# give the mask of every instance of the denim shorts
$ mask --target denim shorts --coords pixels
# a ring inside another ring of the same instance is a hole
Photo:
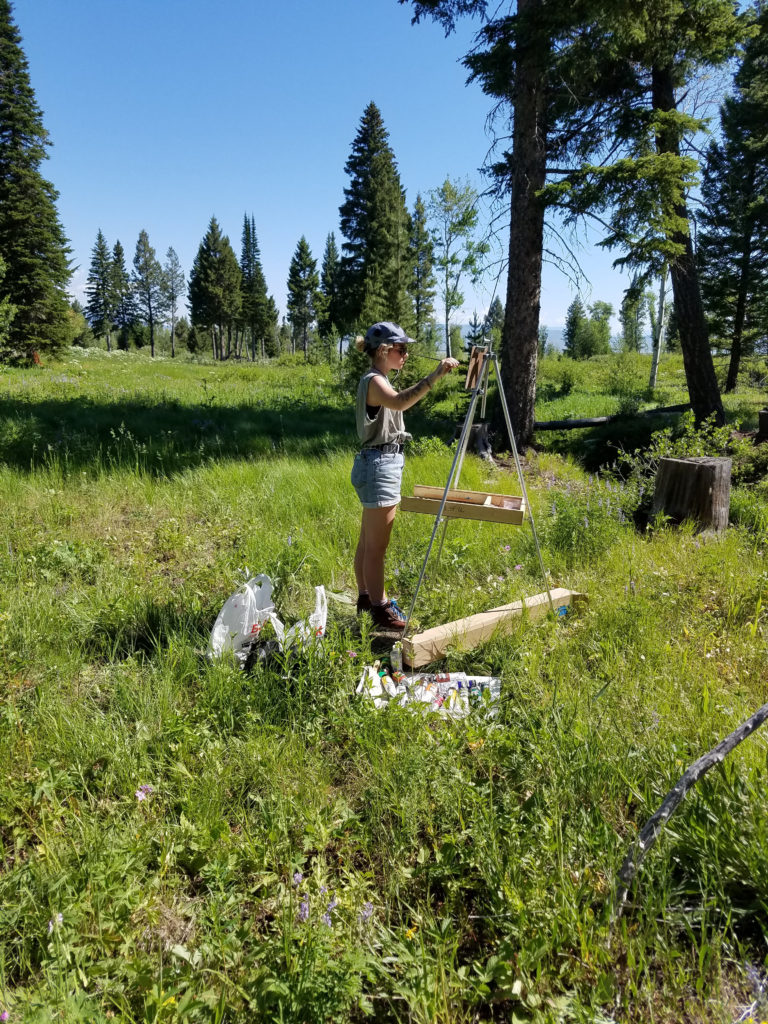
[[[386,453],[373,449],[364,449],[355,456],[350,479],[364,508],[386,507],[399,504],[401,497],[401,484],[404,461],[403,453]]]

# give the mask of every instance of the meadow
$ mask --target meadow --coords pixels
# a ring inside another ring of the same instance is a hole
[[[348,476],[356,443],[347,371],[284,360],[269,366],[231,365],[76,350],[42,369],[0,369],[0,752],[0,1019],[11,1021],[284,1022],[725,1022],[768,1019],[768,729],[755,733],[694,789],[653,846],[619,916],[615,906],[616,874],[636,834],[687,766],[767,701],[768,447],[714,428],[698,432],[681,417],[623,420],[599,430],[541,434],[524,468],[549,580],[589,596],[564,618],[527,623],[473,651],[453,650],[437,668],[498,675],[503,697],[458,722],[393,706],[381,711],[354,693],[363,666],[379,655],[380,643],[354,616],[353,556],[360,513]],[[530,529],[452,520],[439,564],[431,566],[414,614],[424,628],[544,590]],[[204,655],[218,609],[249,573],[272,576],[278,610],[288,624],[309,613],[316,584],[330,592],[328,633],[320,649],[256,664],[250,673]],[[537,418],[599,415],[685,401],[681,360],[667,355],[654,396],[644,392],[648,357],[542,362]],[[733,455],[732,526],[717,538],[648,514],[654,464],[661,453],[722,454]],[[414,438],[404,483],[445,483],[452,456],[451,438],[468,400],[456,380],[445,379],[407,419]],[[433,520],[400,513],[389,553],[389,588],[408,607]],[[726,401],[730,429],[753,430],[766,397],[759,366]],[[517,476],[502,456],[494,466],[470,454],[462,472],[462,486],[518,494]]]

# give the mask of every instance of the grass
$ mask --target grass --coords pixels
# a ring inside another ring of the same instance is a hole
[[[472,652],[453,651],[442,667],[496,674],[504,681],[498,715],[479,707],[466,722],[449,722],[393,707],[382,713],[353,695],[362,665],[374,658],[367,629],[360,634],[349,604],[333,599],[323,652],[257,666],[251,676],[203,657],[212,622],[245,568],[273,576],[280,615],[289,622],[308,614],[317,582],[336,595],[354,594],[351,565],[360,514],[348,478],[354,443],[350,403],[332,368],[223,366],[87,354],[42,370],[0,373],[0,486],[5,512],[0,529],[0,750],[0,1005],[13,1021],[610,1021],[732,1021],[753,998],[754,972],[765,974],[768,933],[767,737],[758,732],[694,790],[649,855],[620,921],[611,923],[616,872],[633,838],[686,766],[768,699],[765,667],[768,505],[764,465],[744,444],[736,452],[731,529],[717,540],[655,522],[636,530],[639,484],[589,472],[552,439],[526,466],[528,487],[551,580],[589,594],[589,604],[563,621],[527,625]],[[543,589],[529,530],[453,520],[441,559],[422,589],[416,614],[423,628]],[[445,381],[407,421],[419,440],[407,462],[406,485],[444,481],[451,458],[448,442],[463,400]],[[399,515],[389,556],[390,588],[407,601],[413,592],[432,521]],[[611,408],[606,365],[579,365],[569,398],[574,416]],[[515,477],[468,456],[461,483],[516,493]],[[765,396],[746,386],[727,403],[747,427]],[[679,364],[669,358],[660,384],[664,403],[677,400]],[[546,361],[542,384],[564,370]]]

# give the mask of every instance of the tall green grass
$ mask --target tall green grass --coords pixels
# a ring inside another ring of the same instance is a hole
[[[0,1005],[14,1020],[125,1021],[731,1021],[754,999],[750,978],[765,970],[768,933],[768,747],[758,732],[694,790],[650,853],[620,921],[612,921],[614,877],[631,841],[685,767],[766,700],[765,490],[755,476],[735,491],[738,524],[717,540],[657,523],[635,528],[636,491],[550,451],[528,457],[527,482],[551,582],[585,592],[589,602],[559,621],[528,624],[473,651],[451,651],[441,668],[497,674],[504,681],[501,703],[455,723],[395,707],[380,712],[353,693],[362,667],[382,651],[348,604],[360,511],[348,478],[353,450],[351,402],[330,368],[212,366],[92,356],[37,372],[7,371],[0,376],[0,485],[5,513],[0,524],[0,751]],[[415,618],[425,627],[543,590],[530,530],[454,520],[420,595]],[[213,618],[246,569],[272,575],[279,610],[288,623],[307,614],[318,582],[334,594],[322,650],[256,665],[251,675],[204,656]],[[407,462],[406,484],[444,482],[450,463],[451,415],[464,399],[447,384],[409,423],[420,440]],[[399,513],[388,560],[390,590],[407,602],[413,591],[433,521]],[[516,493],[515,476],[468,455],[461,481],[467,486]]]

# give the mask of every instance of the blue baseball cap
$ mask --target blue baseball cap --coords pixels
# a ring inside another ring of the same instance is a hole
[[[391,322],[379,322],[370,327],[365,336],[365,347],[369,349],[374,349],[383,344],[411,344],[415,343],[415,339],[410,338],[399,325]]]

